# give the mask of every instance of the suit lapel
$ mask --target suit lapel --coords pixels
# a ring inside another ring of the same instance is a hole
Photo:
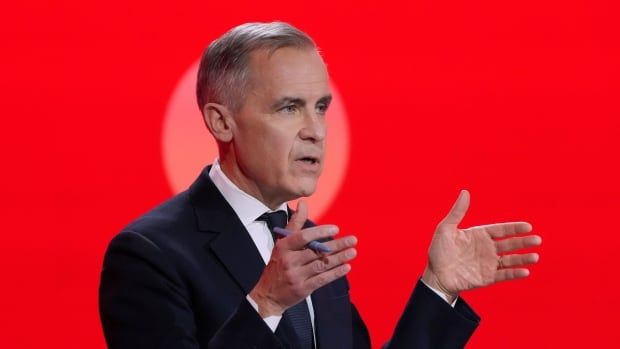
[[[192,185],[189,190],[190,201],[193,207],[199,231],[216,233],[215,238],[211,240],[209,247],[228,271],[232,277],[246,294],[250,292],[257,282],[264,268],[265,264],[249,234],[238,217],[211,180],[208,174],[211,166],[207,166],[199,177]]]

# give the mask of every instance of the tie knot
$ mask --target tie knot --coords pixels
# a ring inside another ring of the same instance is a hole
[[[287,223],[287,213],[283,211],[279,210],[279,211],[265,213],[256,219],[258,221],[265,221],[268,226],[271,232],[275,227],[284,228]]]

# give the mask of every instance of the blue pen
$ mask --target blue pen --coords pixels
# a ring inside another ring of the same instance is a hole
[[[316,241],[311,241],[307,246],[311,249],[317,252],[329,253],[331,250],[328,246],[323,243]],[[291,234],[292,233],[288,230],[282,228],[276,227],[274,227],[273,230],[277,234],[285,237]]]

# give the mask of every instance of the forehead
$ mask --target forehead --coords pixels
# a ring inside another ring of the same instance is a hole
[[[319,53],[313,48],[303,48],[285,47],[274,51],[264,50],[258,50],[251,53],[249,65],[250,81],[250,93],[262,96],[270,96],[275,98],[285,95],[304,98],[319,98],[330,93],[329,86],[329,78],[326,67]]]

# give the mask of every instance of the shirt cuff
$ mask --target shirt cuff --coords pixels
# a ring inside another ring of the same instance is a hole
[[[448,297],[442,292],[432,287],[427,284],[421,279],[419,280],[428,288],[440,297],[446,302],[448,303],[454,308],[458,299],[458,295],[457,298],[456,296],[453,302],[451,303],[448,302]],[[257,309],[257,305],[255,308]]]
[[[265,318],[262,318],[263,320],[271,330],[274,334],[282,317],[283,316],[273,315],[273,316],[269,316]],[[258,304],[251,298],[249,294],[245,297],[255,310],[256,312],[260,314],[258,308]]]

